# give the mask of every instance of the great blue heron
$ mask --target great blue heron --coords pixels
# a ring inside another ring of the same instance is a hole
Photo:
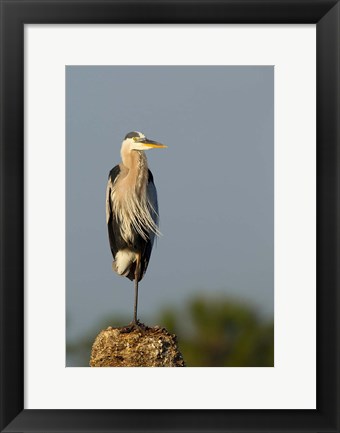
[[[163,144],[150,140],[142,133],[134,131],[127,134],[122,142],[121,153],[122,162],[110,171],[108,179],[106,195],[106,218],[110,245],[113,258],[112,269],[118,274],[135,281],[135,293],[133,325],[137,324],[138,283],[143,277],[148,266],[155,236],[160,234],[158,226],[159,221],[157,193],[153,180],[153,176],[147,165],[147,159],[144,153],[145,150],[156,148],[167,148]]]

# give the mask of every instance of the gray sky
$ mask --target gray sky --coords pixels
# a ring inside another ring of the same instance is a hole
[[[105,221],[105,192],[108,173],[113,166],[120,162],[120,146],[126,133],[135,130],[141,131],[150,138],[169,145],[168,149],[157,149],[146,152],[158,192],[162,236],[155,245],[148,270],[140,285],[139,319],[157,315],[163,307],[169,305],[180,306],[188,298],[197,293],[223,293],[245,300],[266,314],[273,315],[274,282],[274,68],[266,66],[67,66],[66,71],[66,302],[68,320],[67,335],[70,339],[83,335],[86,331],[110,316],[133,315],[133,282],[112,272],[111,267],[112,260]]]

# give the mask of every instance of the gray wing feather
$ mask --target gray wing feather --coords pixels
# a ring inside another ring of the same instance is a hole
[[[108,224],[111,217],[111,211],[112,213],[111,204],[111,192],[113,184],[112,183],[110,177],[107,183],[106,194],[106,224]]]
[[[106,191],[106,223],[108,224],[109,220],[112,215],[112,211],[111,194],[113,187],[114,183],[115,183],[120,172],[120,168],[118,164],[116,166],[112,168],[109,174],[108,179]]]
[[[152,217],[153,220],[158,227],[159,223],[159,212],[158,208],[157,191],[152,179],[149,179],[149,182],[147,188],[147,193],[148,201],[150,205],[150,213]],[[155,233],[151,233],[149,234],[151,243],[153,244],[155,236]]]

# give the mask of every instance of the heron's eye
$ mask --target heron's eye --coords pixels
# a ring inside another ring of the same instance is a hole
[[[134,142],[138,141],[139,137],[133,137],[133,141],[136,141]]]

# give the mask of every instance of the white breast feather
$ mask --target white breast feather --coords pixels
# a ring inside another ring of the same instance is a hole
[[[123,196],[120,194],[116,194],[115,183],[111,189],[111,201],[113,208],[113,212],[118,218],[120,224],[121,234],[124,240],[128,242],[133,240],[132,228],[144,239],[153,239],[155,235],[160,236],[161,234],[158,227],[158,211],[156,191],[153,185],[152,194],[149,186],[147,191],[142,192],[138,195],[133,191],[127,190]],[[148,233],[147,235],[145,232],[145,228]]]

